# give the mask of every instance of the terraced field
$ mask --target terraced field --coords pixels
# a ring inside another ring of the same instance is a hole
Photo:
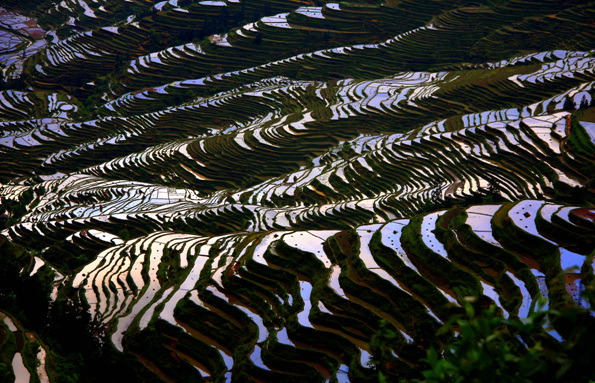
[[[461,329],[438,332],[472,295],[478,307],[496,306],[500,315],[515,322],[528,317],[541,297],[556,311],[572,306],[589,307],[581,293],[594,280],[595,230],[595,67],[593,1],[507,1],[452,2],[425,0],[340,2],[285,0],[168,1],[48,0],[26,11],[29,35],[20,23],[2,23],[2,16],[18,10],[0,11],[0,62],[4,80],[0,85],[0,250],[19,253],[19,275],[40,279],[51,308],[62,304],[87,310],[104,357],[125,362],[138,381],[293,382],[376,382],[378,354],[370,340],[387,327],[396,334],[389,349],[383,351],[383,370],[391,380],[420,378],[428,348],[445,346]],[[40,349],[52,355],[41,371],[29,355],[21,365],[33,381],[64,382],[67,347],[42,341]],[[541,331],[546,344],[555,344],[569,335],[563,325]],[[11,345],[0,338],[0,364]],[[80,381],[102,381],[100,376],[82,376]]]

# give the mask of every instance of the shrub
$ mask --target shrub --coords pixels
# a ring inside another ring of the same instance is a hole
[[[539,310],[532,313],[525,320],[507,320],[498,315],[496,307],[492,305],[488,310],[477,311],[469,299],[465,304],[465,313],[452,318],[443,328],[450,329],[453,325],[461,330],[459,336],[440,353],[431,347],[426,360],[430,368],[423,373],[426,383],[453,382],[528,382],[540,381],[561,382],[586,382],[595,376],[595,369],[590,359],[595,349],[593,330],[595,323],[591,310],[586,310],[576,306],[570,306],[561,311],[547,310]],[[555,341],[543,331],[551,326],[556,326],[557,322],[566,322],[571,324],[574,330],[560,342]],[[595,286],[591,286],[586,297],[593,303],[593,291]]]

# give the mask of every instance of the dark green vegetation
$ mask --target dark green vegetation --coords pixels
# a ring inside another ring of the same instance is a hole
[[[15,379],[11,361],[19,351],[34,383],[43,378],[35,369],[39,349],[46,351],[45,368],[51,382],[399,382],[517,382],[532,381],[587,382],[593,378],[593,296],[595,243],[595,101],[594,4],[589,1],[457,1],[409,0],[332,2],[289,0],[187,1],[6,1],[10,11],[28,14],[49,32],[32,46],[13,47],[18,56],[0,55],[4,67],[0,89],[0,310],[10,316],[17,330],[0,321],[0,381]]]
[[[11,362],[15,351],[22,352],[26,366],[36,381],[37,349],[41,345],[24,333],[31,331],[44,342],[43,347],[49,351],[46,357],[46,370],[52,382],[104,381],[107,379],[124,382],[136,379],[141,376],[143,381],[159,381],[146,374],[136,359],[131,359],[102,346],[104,336],[101,324],[90,317],[86,309],[75,303],[66,295],[55,301],[50,301],[50,290],[56,274],[46,265],[37,270],[34,275],[28,277],[33,261],[32,253],[17,245],[12,244],[4,237],[0,237],[0,258],[3,266],[0,270],[0,311],[9,313],[23,326],[16,332],[10,332],[7,327],[0,328],[0,355],[2,359],[0,366],[0,376],[10,376],[12,372]],[[109,370],[119,370],[118,376],[113,375]]]
[[[435,349],[430,349],[427,361],[431,368],[423,373],[426,382],[478,381],[483,382],[584,381],[595,376],[595,370],[586,355],[593,354],[593,321],[592,310],[584,310],[572,307],[560,312],[552,310],[537,311],[521,322],[505,320],[497,314],[494,306],[477,313],[470,303],[465,303],[466,314],[452,318],[445,328],[455,325],[460,329],[461,334],[452,344],[448,344],[441,359]],[[548,319],[554,323],[564,322],[570,328],[565,341],[559,344],[543,337],[543,327],[552,326],[547,323]],[[528,344],[523,342],[521,336],[532,340]],[[592,296],[592,287],[587,295]]]
[[[430,348],[427,359],[428,367],[422,373],[424,382],[522,382],[545,381],[586,381],[595,374],[587,356],[593,352],[593,322],[592,311],[571,307],[562,312],[551,310],[538,310],[521,321],[505,320],[499,315],[494,305],[486,309],[474,307],[472,297],[468,297],[465,307],[465,313],[453,316],[445,325],[441,331],[448,331],[454,326],[460,333],[454,341],[446,345],[443,351],[438,352],[435,348]],[[382,323],[379,331],[372,339],[370,345],[372,350],[377,350],[371,363],[374,367],[380,382],[391,381],[387,352],[393,345],[396,334]],[[543,329],[553,326],[547,320],[555,322],[566,321],[571,328],[570,332],[565,341],[561,343],[553,342],[548,338]]]

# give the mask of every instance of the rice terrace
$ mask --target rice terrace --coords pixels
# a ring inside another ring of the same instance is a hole
[[[62,383],[97,382],[587,382],[595,379],[595,2],[586,0],[357,0],[333,2],[322,0],[1,0],[0,11],[0,382]]]

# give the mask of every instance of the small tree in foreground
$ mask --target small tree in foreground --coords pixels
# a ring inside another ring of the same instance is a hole
[[[486,310],[476,311],[470,301],[466,302],[464,314],[452,318],[443,328],[458,327],[460,332],[455,341],[445,347],[443,353],[430,348],[426,361],[430,368],[422,373],[427,383],[475,382],[487,383],[532,382],[542,381],[555,382],[588,382],[595,378],[595,366],[592,362],[592,357],[595,353],[595,318],[591,315],[592,311],[575,306],[567,308],[562,311],[546,310],[539,310],[530,314],[528,318],[521,320],[510,320],[502,318],[494,305]],[[551,325],[559,321],[574,329],[562,342],[555,341],[544,329],[551,330]],[[592,285],[585,297],[593,303]]]

